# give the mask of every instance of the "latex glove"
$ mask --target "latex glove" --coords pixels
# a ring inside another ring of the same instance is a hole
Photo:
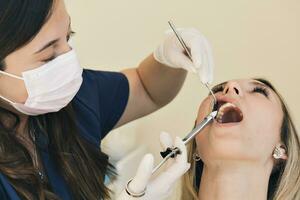
[[[180,138],[176,137],[174,147],[178,147],[181,151],[181,154],[176,157],[163,172],[160,173],[155,179],[150,181],[151,178],[154,161],[152,154],[145,155],[140,164],[136,174],[129,186],[130,191],[136,193],[140,193],[146,189],[146,194],[142,197],[131,197],[124,189],[121,193],[117,198],[117,200],[162,200],[166,198],[171,194],[173,186],[180,177],[190,168],[190,164],[187,161],[187,155],[186,148],[184,144]],[[165,148],[172,147],[172,140],[169,134],[165,133],[161,133],[161,143]]]
[[[165,40],[159,46],[154,52],[154,57],[157,61],[170,67],[178,68],[182,68],[189,71],[196,73],[200,76],[202,83],[206,83],[211,84],[213,80],[213,70],[214,66],[211,46],[208,41],[198,30],[193,28],[187,29],[178,29],[179,33],[190,50],[192,58],[192,62],[190,59],[185,53],[185,51],[172,30],[167,31]]]

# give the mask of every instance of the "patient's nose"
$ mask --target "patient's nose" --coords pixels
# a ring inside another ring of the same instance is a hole
[[[223,94],[229,94],[241,96],[243,95],[242,92],[242,90],[238,82],[234,81],[229,81],[225,86],[223,92]]]

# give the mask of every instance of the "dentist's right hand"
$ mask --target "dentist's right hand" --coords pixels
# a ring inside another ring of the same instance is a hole
[[[213,71],[214,65],[211,45],[204,35],[198,30],[194,28],[182,28],[177,30],[181,36],[191,53],[192,60],[186,55],[185,51],[180,43],[177,38],[173,31],[169,30],[165,33],[165,38],[163,42],[156,49],[153,54],[155,59],[159,62],[173,68],[182,68],[188,71],[193,72],[198,74],[200,78],[202,83],[207,84],[205,83],[211,84],[213,80]]]
[[[169,147],[175,147],[179,148],[181,152],[170,164],[170,165],[153,180],[151,180],[152,172],[154,164],[154,157],[150,154],[145,155],[140,164],[137,171],[136,175],[128,185],[129,191],[138,194],[145,192],[144,196],[138,197],[134,197],[129,194],[125,188],[117,198],[117,200],[162,200],[168,197],[171,193],[176,181],[190,168],[190,164],[187,161],[187,152],[186,147],[183,142],[179,137],[176,137],[174,145],[171,137],[168,133],[162,133],[160,137],[161,143],[164,149],[164,150]]]

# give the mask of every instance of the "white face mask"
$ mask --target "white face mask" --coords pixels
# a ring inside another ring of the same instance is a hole
[[[28,95],[27,101],[23,104],[14,102],[0,95],[0,97],[11,104],[14,108],[22,113],[29,115],[38,115],[53,112],[57,112],[68,104],[74,97],[78,91],[82,83],[82,74],[83,70],[80,65],[79,61],[74,50],[71,51],[59,56],[53,60],[35,69],[23,72],[21,77],[1,71],[0,73],[15,78],[19,79],[24,81]]]

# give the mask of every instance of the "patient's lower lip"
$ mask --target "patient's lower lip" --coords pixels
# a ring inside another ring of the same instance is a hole
[[[235,126],[239,125],[242,121],[238,122],[233,122],[225,123],[221,123],[219,122],[215,119],[213,123],[214,125],[224,127]]]

